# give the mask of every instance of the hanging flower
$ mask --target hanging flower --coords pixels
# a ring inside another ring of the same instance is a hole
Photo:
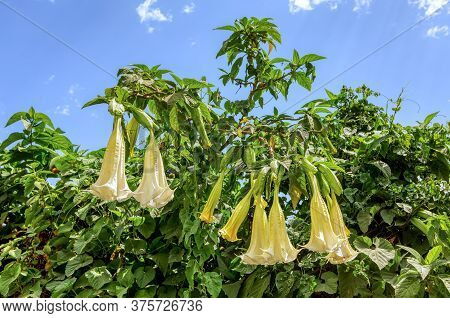
[[[355,258],[358,254],[351,246],[348,240],[346,230],[349,231],[345,226],[342,214],[334,192],[332,190],[331,197],[331,205],[330,214],[331,222],[334,232],[339,236],[340,242],[337,246],[327,257],[331,264],[341,264],[350,261]]]
[[[140,204],[143,209],[149,207],[154,208],[160,208],[164,206],[173,199],[174,191],[169,188],[165,174],[163,162],[159,148],[155,140],[153,132],[151,132],[150,141],[146,149],[144,157],[144,172],[139,186],[134,193],[134,197]]]
[[[111,201],[115,200],[119,201],[123,201],[132,196],[132,192],[128,186],[125,174],[125,145],[124,138],[122,133],[121,116],[115,116],[113,130],[107,145],[105,153],[103,158],[102,165],[98,179],[90,188],[90,192],[105,201]]]
[[[230,218],[223,228],[219,230],[219,234],[226,240],[231,241],[229,242],[234,242],[238,240],[237,233],[241,225],[244,221],[247,216],[250,206],[250,202],[252,197],[253,191],[253,186],[242,200],[238,203],[232,214]]]
[[[321,197],[316,176],[309,172],[308,174],[312,189],[312,195],[310,207],[311,215],[311,228],[310,241],[304,246],[309,250],[317,252],[329,252],[333,250],[339,242],[339,238],[334,232],[331,224],[330,217],[326,204],[322,197]]]
[[[268,247],[269,240],[268,233],[268,221],[265,209],[267,205],[266,201],[263,199],[262,195],[258,195],[260,196],[255,196],[255,206],[256,206],[253,218],[252,227],[252,231],[250,243],[249,247],[245,254],[241,256],[243,263],[251,265],[266,265],[269,254],[265,251]]]
[[[204,207],[202,212],[199,217],[203,222],[207,223],[211,223],[215,220],[214,219],[213,213],[219,201],[221,194],[223,183],[223,182],[225,175],[225,170],[220,173],[219,177],[214,186],[212,190]]]
[[[299,252],[299,250],[295,249],[291,243],[289,238],[287,232],[284,214],[281,208],[278,195],[279,191],[279,184],[275,186],[274,195],[274,200],[269,215],[269,245],[266,251],[270,256],[268,260],[267,264],[284,263],[290,262],[296,259]]]

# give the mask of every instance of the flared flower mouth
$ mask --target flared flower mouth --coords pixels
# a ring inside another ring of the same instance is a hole
[[[103,159],[99,176],[97,180],[90,188],[90,192],[104,201],[123,201],[132,196],[132,192],[128,186],[125,173],[125,144],[123,135],[121,122],[122,120],[121,116],[115,116],[114,121],[114,125],[112,133],[109,139]]]
[[[223,182],[225,175],[225,171],[222,171],[219,176],[219,177],[214,186],[203,209],[203,210],[199,217],[203,222],[208,223],[212,223],[215,219],[213,215],[214,211],[217,206],[219,202],[222,190]]]
[[[255,210],[252,223],[252,230],[250,244],[248,249],[245,254],[241,255],[242,262],[246,264],[253,265],[262,265],[267,264],[267,261],[270,256],[265,250],[267,250],[269,244],[268,227],[268,219],[265,210],[266,205],[267,207],[267,203],[261,195],[255,197]]]
[[[164,166],[160,151],[154,137],[153,132],[151,132],[150,142],[146,149],[144,157],[144,172],[139,187],[134,192],[133,196],[140,204],[142,208],[162,208],[174,198],[174,191],[170,189],[167,180],[164,169]]]
[[[249,210],[253,191],[253,186],[249,191],[244,197],[237,205],[232,214],[230,218],[223,228],[219,230],[219,234],[226,240],[231,241],[229,242],[234,242],[238,240],[237,233],[241,225],[246,218]]]
[[[358,254],[351,246],[348,240],[347,228],[346,228],[340,208],[335,195],[332,190],[331,197],[331,201],[330,216],[332,225],[334,232],[338,235],[340,242],[335,248],[326,258],[333,264],[340,264],[345,263],[354,259]]]
[[[278,196],[279,192],[279,184],[277,184],[274,191],[274,200],[269,215],[268,228],[269,226],[269,244],[265,252],[270,255],[267,259],[267,265],[270,265],[278,263],[286,263],[294,261],[297,257],[299,250],[295,249],[291,243],[287,231],[285,217],[280,205]]]
[[[311,219],[311,229],[310,240],[304,247],[310,250],[317,252],[331,252],[338,245],[340,240],[333,230],[327,206],[320,193],[316,176],[309,172],[308,174],[312,189],[312,195],[310,207]]]

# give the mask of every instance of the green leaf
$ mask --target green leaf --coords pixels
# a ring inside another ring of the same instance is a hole
[[[223,285],[222,288],[222,289],[228,298],[236,298],[238,295],[240,288],[242,284],[242,280],[240,280],[233,283]]]
[[[365,210],[360,211],[357,216],[357,218],[358,224],[362,232],[365,233],[368,231],[369,226],[371,223],[373,219],[373,217],[369,210],[365,209]]]
[[[293,286],[295,281],[295,276],[291,274],[293,273],[287,272],[281,272],[276,275],[275,284],[277,288],[279,293],[279,297],[286,297],[289,293],[291,290]]]
[[[108,102],[107,98],[102,96],[98,96],[93,99],[89,101],[82,106],[82,109],[87,107],[99,104],[107,104]]]
[[[298,62],[298,65],[302,65],[308,63],[309,63],[320,60],[325,59],[325,57],[319,55],[313,54],[307,54],[303,56],[302,56]]]
[[[153,255],[150,258],[155,262],[165,276],[168,269],[168,262],[169,254],[167,253],[161,253]]]
[[[419,262],[423,263],[423,258],[419,252],[418,252],[414,249],[410,247],[405,246],[398,244],[397,243],[397,247],[401,247],[400,248],[407,251],[413,255]]]
[[[153,125],[154,127],[153,121],[149,115],[143,110],[133,106],[129,106],[128,109],[128,110],[132,112],[133,115],[137,122],[149,130],[153,130]]]
[[[214,30],[221,30],[234,31],[236,30],[234,26],[228,25],[224,26],[223,26],[215,28]]]
[[[424,128],[429,125],[430,122],[437,116],[439,112],[436,112],[429,114],[425,119],[420,125],[421,128]]]
[[[172,128],[173,129],[177,132],[181,131],[180,130],[180,125],[178,119],[178,111],[176,106],[173,106],[170,111],[169,116],[169,121]]]
[[[186,267],[185,274],[187,280],[189,284],[189,288],[192,289],[194,288],[194,276],[195,274],[198,270],[198,264],[196,260],[194,259],[190,259]]]
[[[14,114],[8,119],[8,120],[5,126],[6,127],[7,127],[18,121],[22,120],[22,119],[26,118],[27,114],[26,112],[18,112]]]
[[[439,245],[434,247],[427,253],[427,255],[425,259],[425,263],[429,265],[436,261],[439,257],[443,249],[442,250],[442,246]]]
[[[156,295],[157,287],[155,286],[149,286],[149,287],[137,291],[134,297],[137,298],[152,298]]]
[[[409,257],[407,259],[407,263],[414,267],[420,275],[423,281],[426,277],[427,277],[431,269],[432,268],[428,265],[421,264],[420,261],[415,258]]]
[[[93,258],[88,255],[84,254],[82,255],[77,255],[71,258],[68,262],[65,269],[65,275],[67,276],[71,276],[75,271],[92,263],[93,262]]]
[[[288,59],[279,57],[277,57],[273,59],[270,62],[270,64],[283,63],[288,63],[289,61]]]
[[[402,209],[402,210],[408,214],[411,214],[412,212],[412,207],[409,205],[405,203],[396,203],[396,205]]]
[[[13,143],[19,140],[23,140],[25,137],[23,133],[16,132],[9,134],[8,138],[3,141],[0,145],[0,150],[2,150],[4,149]]]
[[[265,274],[260,277],[261,278],[255,279],[255,280],[252,285],[250,290],[248,292],[248,297],[253,298],[261,298],[268,287],[269,288],[271,275],[269,274]]]
[[[450,275],[446,274],[441,274],[437,275],[437,276],[442,282],[446,288],[449,293],[450,293]]]
[[[303,87],[310,91],[312,86],[312,82],[311,81],[303,72],[300,72],[296,74],[296,79],[298,84]]]
[[[52,294],[52,298],[57,298],[63,296],[69,291],[70,291],[77,279],[78,278],[70,278],[62,281],[58,281],[54,280],[50,282],[45,286]]]
[[[324,282],[317,285],[315,289],[316,292],[324,292],[328,294],[335,294],[337,291],[338,283],[337,285],[338,280],[338,276],[335,273],[331,272],[326,272],[321,275],[321,277],[324,281]]]
[[[252,274],[248,276],[239,292],[239,297],[250,298],[261,298],[268,287],[270,282],[271,275],[264,272],[256,271],[252,273]]]
[[[137,285],[141,288],[145,287],[155,278],[156,272],[152,267],[148,266],[142,267],[144,266],[137,268],[134,274],[136,281]]]
[[[177,246],[170,250],[168,259],[168,263],[180,262],[183,259],[184,251],[183,249]]]
[[[125,242],[125,250],[127,253],[131,253],[137,255],[141,255],[146,253],[147,246],[147,242],[143,240],[139,239],[130,239]]]
[[[343,298],[351,298],[355,296],[356,294],[356,287],[358,287],[354,284],[355,278],[353,274],[353,271],[350,269],[344,264],[345,265],[338,265],[338,270],[339,292],[339,296]]]
[[[380,213],[381,216],[384,222],[390,225],[392,225],[392,223],[395,217],[395,215],[392,211],[387,209],[383,209]]]
[[[147,239],[152,235],[155,230],[156,224],[155,220],[150,216],[146,216],[145,218],[145,222],[141,225],[138,228],[139,232]]]
[[[396,283],[394,287],[395,291],[395,297],[400,298],[408,298],[417,297],[418,294],[421,288],[421,282],[415,274],[412,274],[408,272],[399,276]]]
[[[1,272],[0,277],[0,294],[5,298],[8,294],[10,285],[19,277],[21,271],[21,267],[20,263],[12,263],[7,265],[5,269]]]
[[[92,269],[88,271],[85,275],[89,282],[90,286],[97,290],[101,289],[104,285],[112,281],[112,277],[111,273],[107,270],[106,266],[101,266],[103,267],[97,267]]]
[[[44,123],[48,126],[52,128],[54,128],[54,126],[51,120],[46,114],[42,113],[37,113],[36,112],[35,119]]]
[[[374,247],[370,243],[370,239],[366,237],[357,237],[354,242],[354,245],[357,250],[366,255],[378,266],[380,270],[388,265],[389,261],[393,259],[395,255],[395,251],[391,243],[386,240],[382,238],[374,238],[373,243]]]
[[[390,178],[392,174],[391,170],[389,166],[389,165],[382,161],[374,161],[376,162],[372,162],[371,164],[378,168],[383,174],[386,178]]]
[[[204,282],[208,292],[210,293],[213,298],[218,297],[222,288],[222,279],[219,273],[213,272],[208,272],[204,274]]]
[[[121,268],[118,273],[117,276],[117,281],[123,286],[127,288],[129,288],[133,285],[135,277],[134,276],[131,270],[131,267],[127,267],[125,268]]]

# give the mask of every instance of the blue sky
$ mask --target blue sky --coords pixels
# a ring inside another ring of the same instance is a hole
[[[282,33],[283,43],[273,55],[290,56],[295,47],[301,54],[314,53],[326,56],[326,60],[317,63],[317,78],[313,88],[318,87],[423,17],[428,19],[327,86],[331,91],[337,91],[342,85],[357,86],[364,83],[388,97],[395,98],[404,87],[406,102],[397,120],[408,125],[422,119],[430,112],[441,111],[437,121],[446,122],[450,117],[450,35],[450,5],[448,0],[231,0],[224,1],[198,0],[95,0],[0,0],[0,59],[1,63],[0,92],[0,126],[2,127],[11,114],[33,105],[37,110],[48,113],[57,125],[67,132],[70,139],[84,148],[94,149],[105,145],[111,129],[111,118],[103,105],[81,110],[83,104],[117,82],[114,78],[90,64],[35,27],[6,8],[1,2],[7,3],[54,34],[113,74],[121,67],[132,63],[159,64],[184,77],[199,77],[205,75],[209,81],[220,86],[218,68],[225,62],[214,57],[227,33],[222,31],[213,31],[215,27],[231,23],[237,18],[244,16],[272,17]],[[308,92],[299,88],[292,91],[289,100],[273,103],[260,112],[271,112],[274,105],[283,110],[306,96]],[[4,139],[11,131],[19,127],[0,128],[0,139]],[[320,90],[308,99],[324,96],[324,90]],[[227,96],[233,97],[235,90],[226,89]],[[435,10],[442,6],[440,13],[432,15]]]

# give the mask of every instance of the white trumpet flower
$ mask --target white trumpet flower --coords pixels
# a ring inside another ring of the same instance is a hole
[[[256,208],[253,217],[251,238],[249,247],[245,254],[241,255],[243,263],[251,265],[267,265],[267,259],[269,255],[265,251],[268,247],[269,243],[268,228],[268,219],[265,210],[264,210],[267,205],[266,201],[263,199],[262,195],[257,195],[254,199]]]
[[[144,159],[144,172],[139,186],[134,193],[134,197],[140,204],[143,209],[149,207],[154,208],[162,208],[174,198],[174,191],[169,188],[165,174],[163,162],[159,148],[155,141],[153,132],[151,132],[150,142],[145,152]]]
[[[336,247],[327,257],[331,264],[340,264],[348,262],[354,259],[358,254],[352,247],[349,242],[347,236],[347,229],[344,222],[341,210],[338,203],[334,192],[332,192],[331,204],[330,215],[331,222],[334,232],[338,235],[340,239],[340,243]]]
[[[326,203],[321,196],[316,176],[312,174],[309,174],[309,179],[311,183],[312,195],[310,206],[311,220],[311,226],[310,241],[304,246],[309,250],[317,252],[329,252],[333,251],[340,241],[337,235],[334,233]]]
[[[132,196],[132,192],[128,186],[125,174],[125,144],[123,135],[121,122],[122,120],[121,116],[115,116],[114,121],[114,127],[106,148],[99,177],[95,183],[91,185],[90,192],[105,201],[111,201],[115,200],[119,201],[123,201]]]
[[[299,250],[295,249],[288,236],[286,225],[285,217],[279,202],[279,183],[274,190],[274,200],[269,215],[268,223],[269,235],[269,241],[268,248],[264,251],[270,255],[266,264],[287,263],[294,261],[297,257]]]

